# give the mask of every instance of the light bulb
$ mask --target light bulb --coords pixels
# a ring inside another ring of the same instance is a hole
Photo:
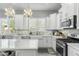
[[[6,13],[8,10],[6,7],[5,9]]]
[[[25,8],[24,11],[25,12],[26,12]]]

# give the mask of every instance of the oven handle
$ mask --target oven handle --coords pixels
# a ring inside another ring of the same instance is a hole
[[[56,43],[58,45],[62,47],[62,48],[66,47],[61,45],[62,44]]]

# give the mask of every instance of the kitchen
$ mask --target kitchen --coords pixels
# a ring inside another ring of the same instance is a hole
[[[79,3],[0,3],[0,56],[79,56],[79,46],[78,48],[79,42],[79,16],[78,18],[79,12]],[[71,52],[74,51],[73,53]]]

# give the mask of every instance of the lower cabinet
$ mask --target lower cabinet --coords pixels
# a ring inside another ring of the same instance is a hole
[[[52,47],[54,50],[55,52],[56,50],[56,37],[52,36]]]
[[[38,55],[37,50],[37,49],[22,49],[18,50],[7,50],[3,51],[3,54],[0,50],[0,56],[37,56]]]
[[[68,56],[79,56],[79,51],[74,48],[70,46],[68,46]]]
[[[35,49],[27,49],[25,50],[16,50],[16,56],[36,56],[37,54],[37,50]]]
[[[39,39],[38,42],[38,47],[47,48],[53,47],[52,46],[52,40],[50,36],[50,38],[44,37],[43,37]]]

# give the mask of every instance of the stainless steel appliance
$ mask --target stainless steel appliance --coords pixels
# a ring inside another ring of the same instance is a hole
[[[79,43],[79,39],[77,38],[69,37],[69,36],[65,39],[57,38],[56,43],[56,50],[59,55],[63,56],[67,56],[68,54],[68,47],[67,43]]]
[[[63,44],[63,42],[59,41],[59,38],[56,42],[56,49],[57,53],[61,56],[66,56],[68,54],[65,53],[66,49],[64,48],[66,48],[66,44]]]
[[[76,28],[77,26],[76,27],[77,21],[77,15],[74,15],[68,18],[62,19],[61,22],[61,27],[64,28]]]

